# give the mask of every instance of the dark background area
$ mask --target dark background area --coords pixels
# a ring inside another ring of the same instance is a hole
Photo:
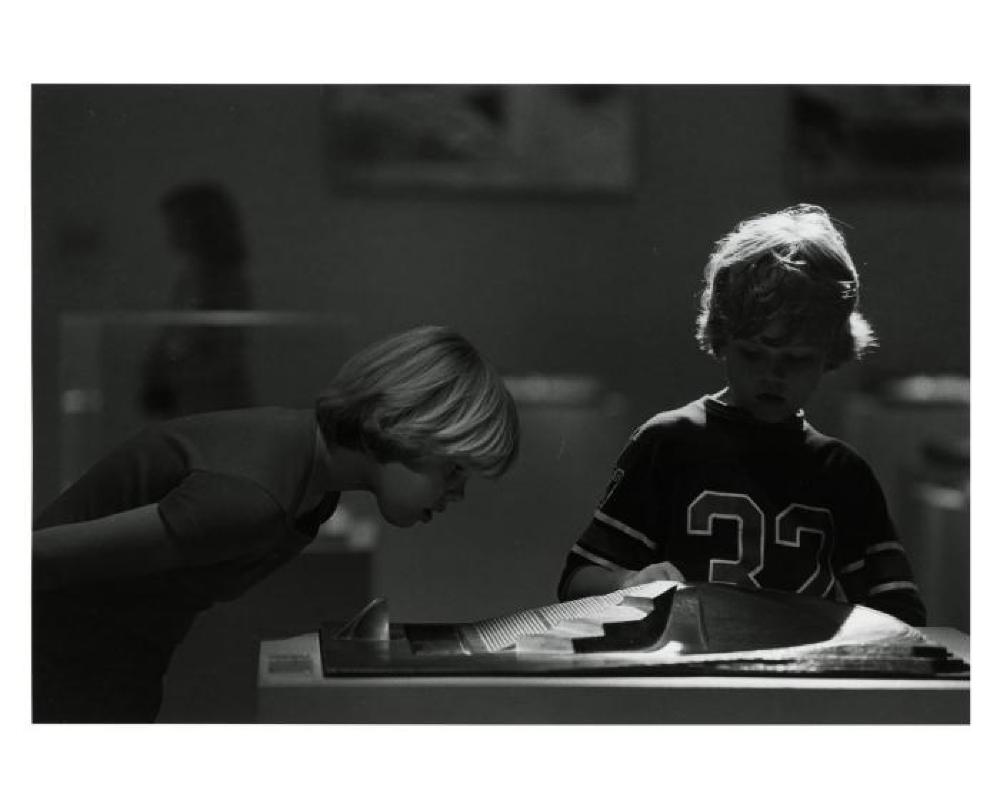
[[[34,485],[36,508],[58,491],[57,317],[71,311],[162,309],[172,281],[157,200],[173,184],[209,179],[227,186],[242,211],[250,256],[247,268],[257,308],[355,315],[372,337],[427,321],[455,325],[507,372],[587,373],[627,395],[634,421],[719,386],[719,368],[697,351],[691,334],[701,270],[713,241],[744,217],[799,201],[820,203],[846,225],[848,244],[862,275],[864,308],[881,339],[881,348],[863,363],[829,376],[811,414],[816,425],[836,431],[844,392],[887,377],[915,373],[969,373],[969,194],[918,183],[907,191],[810,191],[798,184],[792,160],[792,90],[778,86],[645,86],[637,103],[637,180],[634,192],[620,196],[385,192],[339,194],[332,188],[323,152],[321,86],[35,86],[33,94],[33,249]]]

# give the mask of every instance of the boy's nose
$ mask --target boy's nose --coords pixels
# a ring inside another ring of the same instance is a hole
[[[781,380],[787,376],[788,370],[788,364],[783,358],[775,358],[771,360],[768,368],[770,376],[776,379]]]

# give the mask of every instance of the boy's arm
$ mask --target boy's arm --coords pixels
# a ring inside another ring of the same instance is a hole
[[[193,471],[156,503],[150,503],[94,519],[41,527],[33,531],[34,586],[44,590],[65,585],[152,574],[178,568],[210,565],[271,551],[287,530],[287,513],[268,490],[249,478],[205,471]]]
[[[685,578],[678,568],[668,561],[662,561],[647,566],[637,571],[629,569],[612,570],[589,564],[580,566],[568,573],[560,589],[560,599],[574,599],[608,593],[621,589],[656,581],[672,581],[685,582]]]
[[[558,595],[560,600],[566,600],[604,594],[623,588],[623,582],[626,576],[633,573],[631,570],[613,570],[590,564],[585,564],[568,571],[559,587]]]
[[[868,544],[863,559],[848,564],[838,572],[838,579],[845,594],[850,601],[887,613],[917,628],[926,624],[926,611],[913,578],[912,572],[902,544],[897,539]]]
[[[841,560],[836,577],[848,600],[889,614],[913,626],[919,627],[926,624],[926,611],[920,596],[907,555],[890,516],[883,491],[870,467],[859,458],[850,470],[851,485],[849,502],[841,509],[845,516],[845,535],[849,536],[851,549]]]
[[[47,590],[69,585],[161,572],[179,566],[182,558],[159,515],[158,507],[155,503],[96,519],[48,527],[34,531],[32,537],[32,567],[34,587],[39,590]]]
[[[641,428],[634,433],[618,458],[602,499],[586,528],[569,552],[557,589],[557,596],[563,600],[608,593],[628,586],[659,579],[683,579],[682,576],[664,577],[665,572],[657,565],[657,542],[647,536],[659,534],[662,521],[660,514],[661,497],[654,494],[663,488],[660,478],[659,455],[660,437]],[[679,575],[673,566],[670,571]]]
[[[916,589],[887,592],[870,596],[865,599],[862,604],[891,615],[915,627],[921,627],[926,625],[926,612],[925,607]]]

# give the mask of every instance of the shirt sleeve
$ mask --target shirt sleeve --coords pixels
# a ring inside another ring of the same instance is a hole
[[[570,576],[581,566],[594,565],[614,571],[640,569],[656,561],[657,544],[650,536],[656,533],[658,517],[657,496],[651,495],[657,472],[657,443],[648,432],[639,430],[630,440],[618,458],[602,499],[582,535],[571,548],[558,585],[558,597],[563,598]]]
[[[891,519],[882,489],[868,464],[856,456],[850,470],[852,480],[847,491],[848,498],[841,510],[844,520],[843,551],[834,559],[837,579],[847,599],[890,614],[914,626],[926,625],[926,613],[902,542]]]
[[[159,502],[159,513],[171,537],[176,543],[184,559],[192,565],[206,565],[259,553],[275,545],[284,534],[285,516],[283,510],[266,490],[250,480],[206,471],[193,471]]]

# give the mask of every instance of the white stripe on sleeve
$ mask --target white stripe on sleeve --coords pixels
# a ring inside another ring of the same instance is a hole
[[[865,564],[864,558],[855,562],[846,565],[838,571],[838,575],[843,575],[852,573],[864,568]]]
[[[886,541],[870,545],[866,551],[866,555],[871,555],[883,551],[903,551],[903,547],[901,543],[897,541]]]
[[[611,561],[594,554],[578,546],[574,545],[571,549],[571,552],[579,555],[591,563],[613,571],[625,571],[625,568],[616,564]]]
[[[612,518],[598,509],[594,513],[595,520],[613,528],[634,539],[640,542],[650,549],[656,549],[654,542],[640,532],[617,520]]]
[[[890,591],[903,590],[908,590],[917,591],[915,583],[908,581],[893,581],[876,585],[869,589],[868,594],[870,596],[883,593]]]

